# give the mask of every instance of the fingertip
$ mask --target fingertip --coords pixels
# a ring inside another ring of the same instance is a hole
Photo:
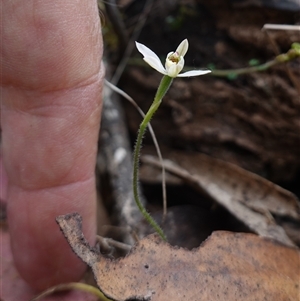
[[[9,202],[8,207],[8,215],[9,229],[11,237],[11,243],[15,264],[20,274],[31,287],[38,291],[41,291],[58,284],[70,282],[79,281],[86,269],[86,265],[74,254],[59,228],[55,220],[56,216],[73,212],[79,212],[83,219],[83,231],[85,236],[91,245],[94,244],[96,233],[96,204],[85,200],[93,200],[94,196],[88,195],[91,188],[89,183],[75,183],[74,187],[62,188],[57,188],[55,192],[51,195],[45,191],[21,192],[16,188],[12,188],[9,192],[10,196],[14,198],[14,202]],[[66,200],[65,193],[73,196],[73,200]],[[23,201],[29,198],[30,202]],[[47,202],[41,201],[43,198]]]

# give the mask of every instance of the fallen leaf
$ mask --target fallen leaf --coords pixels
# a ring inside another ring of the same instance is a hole
[[[190,183],[197,186],[200,190],[225,208],[239,220],[249,227],[250,230],[262,236],[275,239],[287,245],[293,246],[294,244],[279,224],[278,226],[270,213],[280,216],[287,216],[293,219],[300,221],[299,208],[299,203],[296,197],[292,193],[257,175],[243,169],[237,166],[202,154],[193,154],[191,162],[189,154],[175,152],[170,152],[167,157],[172,160],[164,160],[164,164],[166,171],[181,178]],[[160,163],[155,157],[149,156],[143,156],[140,161],[160,167]]]
[[[263,300],[268,301],[292,301],[299,300],[300,293],[299,284],[300,256],[299,251],[268,239],[262,238],[252,234],[244,234],[219,231],[214,233],[198,248],[191,251],[182,248],[174,247],[163,241],[155,234],[142,239],[125,258],[114,260],[105,258],[94,249],[89,246],[82,233],[82,221],[79,214],[75,213],[57,217],[57,221],[74,252],[86,263],[92,268],[95,278],[100,289],[108,298],[118,301],[130,300],[134,299],[141,300],[164,301],[168,300],[177,301],[187,300],[192,301],[240,300],[249,301]]]
[[[197,175],[203,178],[205,177],[206,182],[211,181],[211,183],[229,189],[234,192],[233,197],[238,201],[243,203],[251,208],[255,208],[263,211],[267,210],[277,215],[286,216],[300,220],[300,212],[299,201],[296,196],[292,193],[258,175],[248,171],[236,165],[199,153],[192,155],[177,151],[168,153],[168,160],[164,160],[168,163],[172,161],[178,164],[184,169],[188,170],[191,175]],[[142,161],[147,162],[154,161],[152,156],[142,156]]]

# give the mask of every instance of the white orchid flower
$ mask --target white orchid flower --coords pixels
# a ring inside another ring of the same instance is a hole
[[[140,43],[136,42],[136,46],[138,50],[143,56],[144,61],[146,62],[153,68],[162,74],[166,75],[173,78],[178,77],[187,77],[203,75],[212,72],[209,70],[194,70],[179,74],[184,66],[184,57],[187,52],[188,48],[188,40],[186,39],[180,43],[175,52],[168,53],[165,64],[165,69],[163,66],[158,56],[150,49],[144,45]]]

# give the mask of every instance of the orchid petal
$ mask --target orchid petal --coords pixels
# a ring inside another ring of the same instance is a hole
[[[178,73],[182,71],[183,67],[184,67],[185,61],[183,57],[180,57],[180,59],[178,63],[177,62],[177,67]]]
[[[155,57],[144,57],[144,61],[146,62],[153,68],[159,72],[165,75],[167,75],[167,71],[166,71],[158,57],[157,58]]]
[[[179,73],[183,69],[184,65],[184,58],[182,57],[180,57],[180,59],[178,63],[172,61],[168,59],[166,60],[166,64],[165,64],[167,75],[171,77],[177,77]]]
[[[174,63],[175,64],[170,65],[167,70],[167,74],[168,76],[173,78],[178,76],[177,67],[178,66]]]
[[[167,58],[165,62],[165,69],[167,70],[172,66],[176,64],[176,63],[172,61]]]
[[[174,54],[174,52],[169,52],[166,57],[166,59],[170,58],[168,57]]]
[[[177,75],[177,77],[190,77],[202,75],[207,74],[211,72],[210,70],[194,70],[190,71],[183,73]]]
[[[189,46],[188,41],[187,39],[186,39],[182,41],[179,45],[176,50],[176,53],[178,53],[178,55],[184,57],[187,52]]]

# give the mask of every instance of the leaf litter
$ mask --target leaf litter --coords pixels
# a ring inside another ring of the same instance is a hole
[[[252,231],[264,237],[272,238],[287,245],[294,246],[294,242],[290,239],[283,228],[275,222],[273,215],[287,217],[299,223],[300,221],[300,213],[299,201],[295,195],[275,184],[253,173],[233,164],[198,153],[192,155],[181,152],[171,150],[168,154],[168,160],[164,160],[164,165],[167,172],[178,177],[193,186],[225,208],[234,216],[248,227]],[[153,156],[142,156],[141,162],[160,167],[159,161]]]
[[[257,300],[276,301],[290,301],[299,300],[299,286],[300,252],[295,248],[289,247],[270,239],[264,238],[251,234],[234,233],[222,231],[215,231],[200,247],[190,251],[179,247],[174,247],[163,241],[155,234],[151,234],[137,243],[126,257],[115,260],[103,257],[97,250],[89,245],[82,233],[82,220],[78,212],[57,217],[57,221],[62,231],[74,252],[87,264],[91,267],[100,290],[109,298],[119,301],[132,300],[145,300],[160,301],[171,300],[176,301],[187,300],[192,301],[239,300],[252,301]]]

